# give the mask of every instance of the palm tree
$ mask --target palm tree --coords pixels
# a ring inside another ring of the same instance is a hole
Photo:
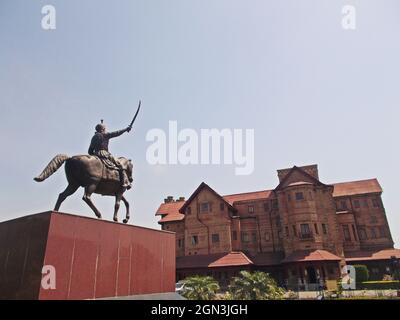
[[[267,273],[257,271],[252,273],[247,271],[241,271],[239,277],[234,277],[229,288],[231,294],[233,299],[242,300],[258,300],[277,299],[281,299],[285,292],[282,288],[278,287],[274,279],[270,277]]]
[[[189,277],[183,280],[184,284],[182,295],[188,299],[193,300],[210,300],[216,298],[216,293],[220,290],[220,286],[216,280],[209,276],[201,276],[197,275],[195,276]]]

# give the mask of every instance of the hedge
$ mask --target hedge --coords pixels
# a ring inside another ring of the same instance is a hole
[[[357,283],[356,288],[356,290],[387,290],[391,289],[400,290],[400,281],[366,281],[361,283]]]

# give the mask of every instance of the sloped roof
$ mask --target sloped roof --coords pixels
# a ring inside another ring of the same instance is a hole
[[[359,261],[378,260],[385,260],[389,259],[393,256],[397,257],[395,258],[400,258],[400,249],[382,249],[384,250],[372,251],[363,251],[349,252],[345,254],[345,260],[350,262],[351,261]]]
[[[376,178],[372,179],[363,180],[347,182],[333,184],[334,188],[333,195],[335,197],[348,196],[361,194],[376,193],[381,193],[382,189],[377,179]]]
[[[177,201],[173,202],[167,203],[162,203],[157,210],[156,215],[161,215],[162,217],[159,221],[159,223],[173,221],[179,221],[184,219],[184,215],[179,212],[179,211],[183,205],[184,205],[185,201]]]
[[[177,257],[176,262],[176,266],[178,269],[195,268],[214,268],[218,267],[241,266],[245,266],[253,264],[251,260],[242,252],[230,252],[228,253],[215,254],[205,255],[193,255],[189,256]]]
[[[339,261],[342,259],[341,258],[325,250],[308,250],[306,251],[298,251],[294,252],[286,257],[287,258],[283,259],[282,263],[297,262],[323,261]]]
[[[254,256],[251,256],[251,259],[255,265],[260,266],[270,266],[279,265],[283,259],[284,257],[284,253],[282,252],[275,252],[277,253],[271,252],[268,252],[264,253],[260,253]]]
[[[233,266],[237,266],[250,265],[254,263],[242,252],[231,252],[227,254],[216,260],[211,263],[210,263],[209,267],[216,267]]]
[[[263,191],[248,192],[229,195],[224,195],[223,198],[224,199],[232,205],[236,202],[247,201],[253,200],[266,199],[270,197],[273,192],[273,190],[261,190]]]
[[[202,188],[206,187],[227,203],[227,205],[234,209],[234,204],[238,202],[265,199],[267,199],[274,196],[274,190],[265,190],[227,195],[221,196],[210,187],[203,182],[196,190],[187,201],[181,201],[161,204],[156,213],[156,215],[161,215],[164,217],[158,222],[160,223],[172,221],[179,221],[184,219],[184,214],[182,214],[183,208],[186,205],[199,193]],[[334,188],[333,197],[349,196],[373,193],[381,193],[382,189],[377,179],[369,179],[365,180],[354,181],[332,184]],[[305,184],[309,182],[300,181],[302,182],[295,182],[289,185]],[[291,170],[301,170],[301,168],[295,167]],[[321,183],[313,177],[309,176],[319,183]],[[291,174],[288,173],[284,180]],[[308,173],[304,172],[304,174],[309,175]]]

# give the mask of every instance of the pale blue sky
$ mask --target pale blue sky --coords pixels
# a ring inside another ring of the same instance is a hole
[[[397,140],[399,136],[400,68],[400,2],[396,0],[357,1],[307,0],[195,0],[127,0],[109,1],[89,0],[47,1],[1,0],[0,5],[0,131],[2,146],[0,189],[0,221],[50,209],[66,184],[63,169],[40,185],[31,180],[55,154],[64,153],[71,155],[85,153],[96,123],[103,117],[111,130],[128,125],[139,99],[143,99],[143,109],[130,135],[125,135],[111,144],[111,151],[117,155],[125,155],[135,160],[135,188],[127,194],[133,205],[133,223],[158,228],[154,212],[166,195],[188,196],[203,180],[222,194],[236,193],[275,187],[277,183],[276,169],[297,165],[318,163],[321,181],[328,183],[377,177],[384,189],[383,197],[393,235],[398,247],[400,242],[400,202],[397,194],[400,156]],[[249,176],[234,176],[234,166],[173,166],[155,167],[147,164],[145,134],[152,128],[168,128],[168,120],[177,120],[179,128],[255,128],[255,172]],[[63,203],[62,211],[91,216],[92,212],[81,199],[82,189]],[[41,7],[46,4],[55,5],[57,12],[57,30],[45,32],[41,27]],[[346,3],[357,7],[357,30],[345,32],[341,26],[341,9]],[[112,218],[113,198],[93,197],[107,219]]]

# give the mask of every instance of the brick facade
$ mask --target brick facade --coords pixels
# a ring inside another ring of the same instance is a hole
[[[186,202],[182,199],[176,201],[169,197],[160,206],[156,214],[161,216],[160,223],[163,230],[176,232],[176,247],[178,278],[181,270],[184,276],[194,272],[199,273],[201,268],[196,262],[205,256],[213,257],[219,254],[228,255],[233,252],[240,252],[251,261],[250,266],[245,263],[235,266],[229,265],[229,257],[222,263],[213,263],[214,270],[203,266],[203,271],[209,274],[215,271],[221,276],[221,270],[231,270],[234,274],[238,269],[249,268],[273,270],[281,280],[287,282],[290,277],[295,277],[299,283],[334,278],[340,275],[339,266],[345,264],[347,256],[357,255],[357,253],[393,249],[393,242],[381,197],[382,189],[376,179],[334,184],[324,184],[319,180],[318,169],[316,165],[278,170],[279,185],[274,189],[224,196],[220,195],[206,184],[202,183]],[[180,261],[184,267],[180,268]]]

